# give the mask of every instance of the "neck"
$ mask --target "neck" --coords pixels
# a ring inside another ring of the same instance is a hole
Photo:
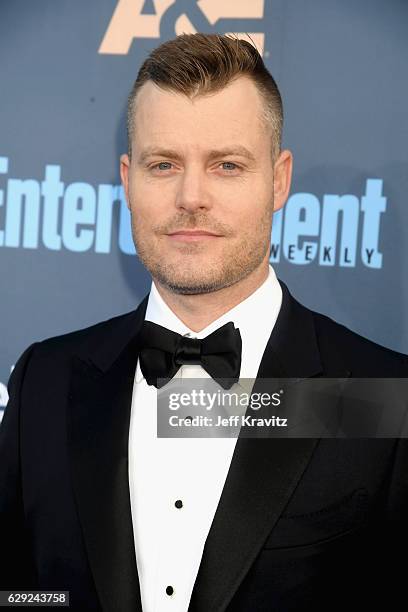
[[[258,268],[246,278],[232,285],[211,293],[190,295],[182,294],[176,294],[154,279],[156,287],[160,295],[167,305],[185,325],[195,332],[199,332],[211,323],[233,308],[252,294],[261,286],[268,276],[269,270],[269,263],[267,260]]]

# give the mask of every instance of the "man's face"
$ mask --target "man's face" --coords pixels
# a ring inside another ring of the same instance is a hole
[[[139,257],[154,279],[175,293],[189,294],[206,293],[227,287],[247,277],[262,265],[267,265],[269,257],[272,212],[283,205],[289,188],[291,159],[286,151],[286,159],[274,165],[271,154],[271,132],[262,120],[262,99],[253,82],[246,77],[240,77],[219,92],[191,100],[184,95],[159,89],[151,80],[140,89],[137,97],[131,162],[125,154],[121,159],[121,173],[132,220],[132,232]],[[193,233],[200,231],[208,234]]]

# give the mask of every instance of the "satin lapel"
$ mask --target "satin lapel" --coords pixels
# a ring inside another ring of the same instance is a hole
[[[67,417],[68,445],[72,470],[73,488],[91,569],[100,601],[105,612],[142,612],[135,553],[130,501],[128,471],[128,438],[133,384],[138,355],[135,339],[139,325],[143,321],[146,303],[146,299],[132,316],[127,315],[115,325],[107,328],[109,333],[101,332],[97,344],[88,348],[88,355],[74,358]]]
[[[257,556],[264,542],[279,518],[309,462],[318,439],[255,439],[240,437],[237,442],[230,468],[220,500],[205,546],[201,563],[189,607],[189,612],[221,612],[225,610]],[[263,378],[306,377],[317,375],[322,372],[312,313],[294,300],[282,282],[283,301],[279,316],[265,350],[253,391],[256,392]]]

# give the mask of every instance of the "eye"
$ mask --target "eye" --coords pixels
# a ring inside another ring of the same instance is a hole
[[[231,172],[238,169],[239,168],[236,163],[230,162],[222,162],[221,164],[223,167],[223,169],[229,171],[227,172]]]
[[[152,166],[152,169],[156,169],[161,171],[170,169],[170,168],[172,164],[169,162],[160,162]]]

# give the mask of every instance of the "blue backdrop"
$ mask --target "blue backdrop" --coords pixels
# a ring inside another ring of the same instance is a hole
[[[391,348],[408,353],[407,297],[408,293],[407,198],[408,3],[403,0],[207,0],[92,0],[74,3],[70,0],[2,0],[0,7],[0,305],[0,414],[7,401],[6,383],[16,358],[31,342],[77,329],[134,308],[149,289],[149,277],[136,257],[131,239],[129,216],[119,184],[118,156],[126,150],[125,111],[127,94],[147,53],[161,42],[185,31],[250,33],[282,91],[285,110],[284,145],[294,151],[295,163],[292,193],[283,213],[275,216],[271,260],[277,272],[301,302],[340,321],[361,334]]]

